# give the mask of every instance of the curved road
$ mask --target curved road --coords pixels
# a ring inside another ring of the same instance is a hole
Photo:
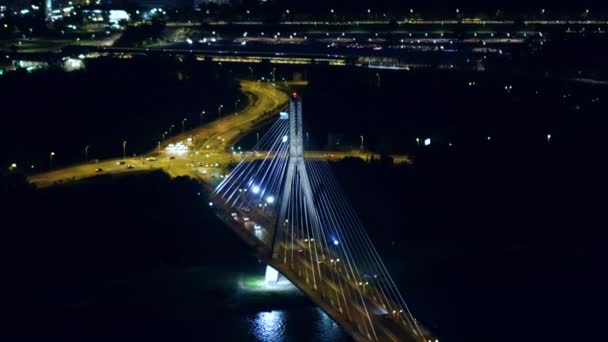
[[[216,120],[166,140],[160,147],[160,151],[156,149],[148,153],[135,157],[110,159],[94,163],[83,163],[30,176],[27,180],[39,187],[44,187],[72,182],[102,174],[118,174],[130,172],[157,170],[162,170],[172,177],[183,176],[188,176],[205,181],[211,181],[228,173],[227,164],[240,161],[240,156],[234,156],[229,150],[243,135],[272,118],[278,111],[286,109],[289,98],[287,94],[269,83],[264,83],[257,81],[240,81],[241,91],[250,99],[247,107],[238,112],[228,113]],[[334,152],[306,151],[306,158],[336,160],[348,157],[354,157],[369,160],[372,155],[376,158],[380,156],[359,151],[349,152]],[[164,150],[169,144],[179,142],[187,143],[188,138],[192,138],[188,151],[182,155],[168,153]],[[393,156],[395,163],[409,163],[410,159],[405,156]]]

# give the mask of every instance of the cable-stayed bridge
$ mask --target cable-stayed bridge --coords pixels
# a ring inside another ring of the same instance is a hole
[[[304,159],[303,140],[302,101],[294,92],[290,100],[289,113],[283,113],[252,150],[215,189],[212,205],[216,208],[218,216],[254,247],[265,262],[272,267],[267,272],[267,281],[276,281],[278,277],[276,270],[298,287],[358,341],[436,341],[414,318],[402,296],[326,161]]]

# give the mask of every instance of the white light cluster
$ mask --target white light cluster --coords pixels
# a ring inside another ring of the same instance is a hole
[[[188,147],[185,145],[181,141],[175,144],[170,144],[166,147],[165,151],[169,153],[180,154],[184,154],[188,151]]]

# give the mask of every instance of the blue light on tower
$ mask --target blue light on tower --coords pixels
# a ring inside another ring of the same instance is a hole
[[[45,3],[45,18],[47,22],[51,22],[52,20],[52,0],[46,0]]]

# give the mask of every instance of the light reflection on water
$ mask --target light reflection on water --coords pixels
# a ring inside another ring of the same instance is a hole
[[[256,315],[254,319],[252,319],[250,323],[252,332],[257,341],[266,342],[280,341],[285,339],[285,313],[282,311],[274,310],[269,312],[261,312]]]
[[[337,324],[324,312],[318,308],[306,307],[308,308],[281,310],[275,310],[268,312],[261,312],[256,314],[250,318],[248,323],[250,332],[256,341],[267,342],[292,341],[330,341],[334,342],[347,341],[352,341]]]
[[[318,337],[320,341],[336,341],[344,339],[344,333],[341,329],[325,312],[318,308],[314,311],[320,316],[316,321],[316,328]]]

